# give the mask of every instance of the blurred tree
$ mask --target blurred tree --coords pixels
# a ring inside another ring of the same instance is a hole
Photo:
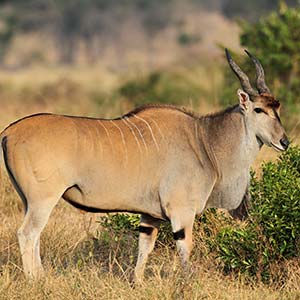
[[[197,5],[200,5],[206,9],[219,11],[226,16],[230,18],[235,18],[239,17],[247,20],[252,22],[256,21],[263,15],[264,15],[270,11],[275,9],[278,5],[279,0],[276,1],[272,0],[253,0],[249,1],[231,0],[213,0],[209,1],[203,0],[191,0],[191,2]],[[298,4],[298,0],[287,0],[286,3],[290,6],[294,6]]]
[[[260,58],[262,62],[266,67],[268,71],[270,79],[273,78],[273,81],[279,79],[282,84],[290,86],[295,77],[300,76],[300,7],[294,8],[288,8],[283,0],[280,4],[278,11],[272,13],[266,18],[260,20],[256,25],[250,25],[249,23],[245,22],[240,23],[243,31],[241,38],[241,44],[246,47],[251,51],[256,53]]]
[[[95,39],[101,36],[109,36],[110,40],[118,38],[120,22],[124,19],[136,15],[140,20],[145,32],[151,37],[168,25],[172,18],[172,9],[177,0],[167,0],[163,2],[159,0],[130,0],[125,1],[117,0],[67,0],[63,1],[57,0],[50,1],[38,0],[26,0],[28,1],[14,0],[10,1],[0,0],[0,8],[10,7],[11,15],[6,15],[6,11],[0,19],[5,24],[4,29],[0,34],[0,59],[3,58],[13,36],[19,32],[30,32],[38,30],[46,29],[48,33],[52,33],[56,39],[60,55],[60,61],[63,63],[73,63],[77,52],[78,41],[82,41],[93,58],[93,43]]]
[[[147,36],[149,53],[153,53],[151,38],[171,24],[178,22],[178,11],[186,6],[193,9],[216,10],[230,17],[241,16],[249,20],[255,20],[264,13],[276,6],[277,1],[269,0],[254,0],[250,1],[228,0],[188,0],[184,1],[176,0],[67,0],[53,0],[49,1],[41,0],[0,0],[0,60],[2,60],[14,36],[19,33],[42,31],[48,36],[53,35],[49,38],[55,39],[61,62],[72,63],[76,57],[79,43],[85,46],[92,62],[94,57],[98,56],[103,46],[103,42],[117,40],[121,37],[121,28],[124,20],[135,19]],[[181,43],[186,44],[196,41],[195,39],[182,34],[179,38]],[[295,5],[297,0],[287,0],[288,4]]]
[[[58,47],[60,48],[61,62],[64,63],[73,63],[75,55],[76,46],[76,42],[81,32],[81,28],[83,24],[85,15],[91,1],[77,0],[67,0],[65,1],[55,1],[57,12],[56,31],[58,39]]]
[[[139,11],[142,16],[143,24],[145,28],[149,35],[153,35],[159,31],[163,29],[169,24],[173,17],[173,13],[172,9],[174,9],[176,0],[164,0],[163,4],[162,6],[162,1],[158,0],[136,0],[136,4]]]
[[[261,19],[255,25],[245,21],[240,22],[242,32],[240,37],[241,45],[246,47],[252,53],[259,58],[265,70],[267,83],[275,95],[284,102],[285,112],[285,116],[289,116],[287,120],[289,124],[293,124],[295,120],[291,118],[292,112],[300,111],[300,23],[300,6],[293,8],[289,8],[284,1],[281,1],[277,11],[272,12],[266,17]],[[225,79],[225,86],[230,87],[231,92],[225,88],[224,97],[224,103],[234,100],[232,93],[232,85],[239,86],[233,75],[226,74]],[[239,60],[244,70],[254,78],[252,62],[247,58]]]
[[[0,12],[0,62],[2,62],[7,50],[8,50],[11,41],[13,37],[16,30],[17,25],[17,21],[15,16],[13,15],[15,14],[6,14],[8,13],[2,14]]]
[[[263,15],[264,15],[270,11],[276,9],[279,1],[261,0],[244,1],[234,0],[223,0],[222,3],[222,12],[227,16],[231,18],[234,17],[241,17],[249,21],[256,21]],[[291,6],[297,5],[298,1],[296,0],[287,0],[286,3]]]

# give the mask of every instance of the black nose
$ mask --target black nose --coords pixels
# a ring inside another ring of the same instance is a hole
[[[286,138],[288,137],[283,137],[280,141],[280,143],[286,151],[286,149],[287,149],[290,143],[288,139]]]

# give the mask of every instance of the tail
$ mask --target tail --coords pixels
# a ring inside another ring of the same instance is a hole
[[[0,159],[1,165],[3,165],[3,161],[10,179],[14,187],[22,200],[25,210],[25,214],[27,213],[28,207],[28,203],[25,195],[17,181],[10,166],[8,156],[8,149],[7,142],[8,138],[6,134],[5,136],[3,131],[0,136],[1,145],[2,149],[3,155],[0,155]],[[0,179],[2,182],[2,175],[0,171]]]
[[[0,156],[0,166],[1,166],[0,170],[2,171],[2,169],[1,169],[4,165],[4,156],[2,143],[5,136],[6,136],[5,134],[5,130],[3,130],[0,134],[0,144],[1,148],[0,153],[1,151]],[[0,180],[2,183],[2,172],[0,172]]]

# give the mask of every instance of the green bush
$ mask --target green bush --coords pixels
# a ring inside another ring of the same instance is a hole
[[[300,252],[299,244],[300,232],[300,147],[293,147],[281,156],[279,161],[275,163],[270,162],[263,165],[263,174],[261,179],[254,178],[252,182],[252,188],[251,192],[253,200],[251,213],[255,223],[261,227],[273,250],[273,254],[274,258],[287,258],[299,256]]]
[[[276,163],[271,162],[265,163],[262,167],[262,174],[259,178],[252,173],[250,218],[246,224],[235,224],[235,226],[226,227],[221,230],[217,236],[217,249],[218,255],[224,265],[224,270],[228,272],[232,271],[244,273],[260,278],[264,281],[268,281],[275,275],[271,271],[273,265],[294,257],[299,257],[300,253],[300,160],[300,147],[291,147],[288,151],[282,154]]]
[[[105,228],[109,228],[115,231],[116,232],[118,232],[126,230],[138,230],[139,224],[139,215],[125,214],[107,214],[106,216],[102,217],[101,218],[99,222],[102,227]]]
[[[257,273],[258,263],[256,255],[257,251],[257,233],[253,230],[248,228],[238,227],[227,227],[222,229],[217,236],[217,248],[219,253],[219,257],[222,261],[224,265],[224,271],[227,273],[236,270],[244,272],[248,274],[253,275]]]

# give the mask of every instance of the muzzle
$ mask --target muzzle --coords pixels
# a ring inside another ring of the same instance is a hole
[[[290,143],[287,137],[285,135],[280,141],[281,146],[285,149],[283,150],[287,150],[288,147]]]

